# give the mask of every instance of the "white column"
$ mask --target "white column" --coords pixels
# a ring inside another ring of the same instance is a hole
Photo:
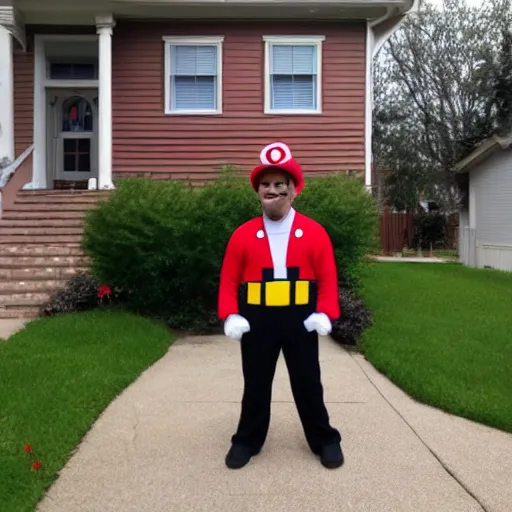
[[[46,90],[44,84],[46,76],[45,59],[46,59],[44,43],[36,34],[34,44],[34,103],[33,136],[34,150],[33,154],[32,181],[24,186],[23,189],[47,189],[46,160],[46,138],[47,132],[46,109]]]
[[[112,36],[115,23],[112,16],[98,16],[96,20],[97,32],[99,36],[99,131],[99,170],[98,189],[110,189],[114,188],[112,180]]]
[[[6,157],[11,163],[15,156],[14,133],[14,122],[13,67],[13,43],[11,35],[4,27],[0,26],[0,161]]]
[[[365,186],[368,192],[372,192],[372,168],[373,160],[372,156],[373,112],[373,78],[372,74],[373,66],[373,57],[374,35],[373,30],[368,22],[367,24],[366,51],[366,67],[365,90]]]

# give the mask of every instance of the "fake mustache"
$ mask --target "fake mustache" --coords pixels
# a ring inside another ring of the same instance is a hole
[[[282,197],[286,197],[288,196],[288,192],[286,191],[282,191],[284,192],[280,192],[277,194],[268,194],[267,193],[266,198],[274,198],[278,196]]]

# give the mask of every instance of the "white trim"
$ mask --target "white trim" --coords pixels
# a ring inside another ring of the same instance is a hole
[[[171,115],[175,116],[184,115],[218,115],[223,113],[223,78],[222,74],[223,66],[223,48],[224,36],[199,36],[195,37],[183,36],[163,36],[164,46],[164,110],[165,115]],[[217,104],[217,108],[213,110],[172,110],[170,106],[171,90],[169,78],[171,74],[171,46],[176,46],[178,45],[211,46],[213,45],[217,47],[217,96],[216,100]]]
[[[323,83],[322,44],[326,37],[322,35],[312,36],[292,36],[264,35],[262,38],[265,44],[264,57],[265,61],[264,66],[264,113],[276,115],[317,115],[322,113]],[[307,46],[313,45],[317,47],[316,102],[317,108],[313,110],[311,109],[289,109],[284,110],[271,108],[270,81],[270,48],[275,45],[291,45],[298,46],[302,45]]]
[[[7,158],[11,163],[15,158],[14,114],[14,95],[13,54],[13,39],[10,32],[0,25],[0,126],[0,162],[3,158]]]
[[[84,89],[93,88],[95,89],[99,87],[99,80],[54,80],[48,79],[43,81],[43,87],[48,88],[61,88]]]
[[[373,29],[370,23],[367,21],[366,30],[366,39],[365,64],[366,68],[365,73],[365,186],[370,193],[372,186],[372,160],[373,148],[372,144],[373,130],[373,78],[372,74],[373,70],[373,51],[375,38]]]
[[[99,93],[98,116],[98,189],[114,189],[112,178],[113,132],[112,93],[112,42],[113,28],[115,24],[114,20],[109,16],[96,18],[97,26],[97,34],[99,35],[98,48],[99,72]]]
[[[48,40],[48,36],[43,36],[36,34],[34,37],[34,108],[33,131],[33,141],[34,145],[33,158],[32,181],[24,186],[24,188],[31,189],[47,188],[46,171],[47,126],[46,125],[46,91],[44,85],[46,75],[44,42]]]

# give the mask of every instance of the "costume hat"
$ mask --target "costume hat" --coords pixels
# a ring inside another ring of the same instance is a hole
[[[295,184],[297,195],[301,192],[304,186],[304,179],[302,170],[300,166],[292,156],[291,152],[288,146],[281,142],[275,142],[264,147],[260,154],[261,165],[258,166],[251,172],[250,179],[253,189],[257,191],[262,173],[271,169],[279,169],[289,174],[293,180]]]

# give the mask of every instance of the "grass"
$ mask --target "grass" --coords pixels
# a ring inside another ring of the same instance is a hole
[[[463,417],[507,431],[512,431],[512,273],[469,268],[452,264],[377,263],[372,265],[365,279],[364,297],[374,314],[375,324],[363,335],[362,348],[369,361],[379,370],[409,394],[420,401]]]
[[[26,512],[34,510],[36,504],[53,481],[83,437],[106,406],[145,369],[164,355],[172,342],[172,335],[164,326],[125,312],[112,310],[96,310],[89,312],[35,320],[8,341],[0,343],[0,508],[2,512]],[[31,471],[31,464],[36,459],[42,462],[41,470]],[[24,443],[30,443],[35,451],[31,455],[24,452]]]

